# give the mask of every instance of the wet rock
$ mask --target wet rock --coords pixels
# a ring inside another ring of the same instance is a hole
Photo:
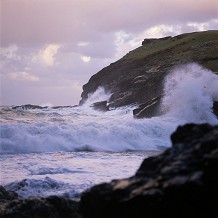
[[[31,217],[36,218],[40,218],[44,217],[49,218],[82,218],[79,212],[79,203],[71,199],[62,197],[52,196],[46,198],[36,197],[31,197],[27,199],[20,199],[16,193],[11,191],[7,191],[3,186],[0,186],[0,218],[27,218]]]
[[[49,108],[54,109],[58,109],[73,108],[78,107],[78,105],[72,105],[74,106],[69,105],[65,106],[53,106],[51,107],[47,106],[43,106],[28,104],[24,105],[16,106],[12,107],[12,109],[24,110],[28,110],[41,109],[45,109]]]
[[[53,106],[50,108],[55,109],[60,109],[71,108],[75,108],[79,106],[77,105],[72,106],[68,105],[69,106]]]
[[[133,110],[133,114],[134,118],[150,118],[161,114],[160,108],[161,100],[161,96],[159,96],[157,97],[152,99],[145,103],[139,105],[138,108],[137,108]]]
[[[95,186],[83,194],[81,200],[81,209],[85,218],[141,218],[146,217],[151,218],[174,217],[172,218],[183,217],[207,217],[209,213],[211,217],[217,217],[218,187],[218,130],[218,126],[213,126],[206,124],[199,125],[189,124],[182,127],[178,127],[177,131],[171,135],[173,146],[158,156],[145,159],[134,176],[128,179],[119,180],[115,180],[110,183],[106,183]]]
[[[49,218],[81,218],[81,215],[79,215],[79,206],[78,202],[76,202],[70,199],[61,197],[53,196],[49,196],[51,197],[43,198],[37,198],[19,199],[8,202],[8,204],[4,206],[4,210],[0,212],[0,216],[3,218],[30,218],[28,217],[40,218],[44,217]]]
[[[104,112],[109,111],[109,106],[107,105],[107,101],[99,101],[101,102],[96,102],[91,105],[92,108],[99,111],[103,111]]]
[[[11,108],[14,109],[20,109],[24,110],[37,109],[44,109],[49,108],[47,106],[43,107],[38,105],[26,104],[27,105],[15,106]]]
[[[5,200],[12,200],[18,198],[18,195],[16,193],[11,191],[7,191],[4,187],[0,185],[0,201]]]
[[[214,114],[218,117],[218,101],[214,101],[213,104],[213,110]]]

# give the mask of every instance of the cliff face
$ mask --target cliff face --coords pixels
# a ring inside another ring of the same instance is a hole
[[[141,104],[160,97],[163,93],[163,80],[173,67],[183,64],[193,62],[198,63],[207,68],[215,72],[218,72],[218,30],[209,31],[184,34],[173,37],[168,37],[157,39],[146,39],[142,42],[142,46],[132,51],[116,62],[109,65],[91,77],[87,84],[83,85],[82,99],[79,104],[82,104],[88,98],[88,94],[93,92],[100,86],[113,93],[109,101],[109,106],[118,107],[136,103]]]

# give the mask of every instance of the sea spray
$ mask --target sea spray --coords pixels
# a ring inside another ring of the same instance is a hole
[[[213,105],[213,101],[218,101],[218,76],[212,72],[208,70],[197,64],[192,63],[175,68],[165,79],[164,93],[164,97],[162,103],[162,108],[165,113],[169,116],[174,117],[180,120],[183,120],[187,122],[193,122],[197,123],[208,122],[213,124],[217,124],[217,119],[212,110]]]
[[[92,104],[96,102],[104,101],[108,101],[111,95],[111,93],[106,91],[104,87],[98,87],[96,91],[92,93],[88,94],[88,98],[83,105],[84,106],[90,106]]]

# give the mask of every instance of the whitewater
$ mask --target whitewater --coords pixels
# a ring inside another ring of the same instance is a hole
[[[104,112],[94,110],[90,105],[95,102],[109,100],[111,93],[105,93],[104,89],[101,87],[91,94],[83,106],[37,109],[27,109],[20,108],[14,109],[10,106],[0,106],[0,161],[1,167],[0,184],[5,186],[9,190],[16,191],[20,197],[59,195],[77,197],[81,192],[95,184],[133,175],[144,158],[157,154],[171,146],[170,135],[180,125],[187,123],[203,123],[218,124],[218,118],[212,113],[213,101],[218,101],[218,76],[196,64],[190,64],[176,68],[166,77],[164,87],[164,95],[161,106],[163,116],[144,119],[133,119],[132,111],[137,105],[123,107]]]

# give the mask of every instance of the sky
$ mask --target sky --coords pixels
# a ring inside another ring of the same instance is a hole
[[[218,0],[0,0],[0,105],[19,105],[24,104],[51,105],[73,105],[78,104],[82,90],[82,86],[88,82],[89,78],[100,70],[124,56],[129,51],[139,47],[145,38],[157,38],[189,32],[211,30],[218,30]]]

